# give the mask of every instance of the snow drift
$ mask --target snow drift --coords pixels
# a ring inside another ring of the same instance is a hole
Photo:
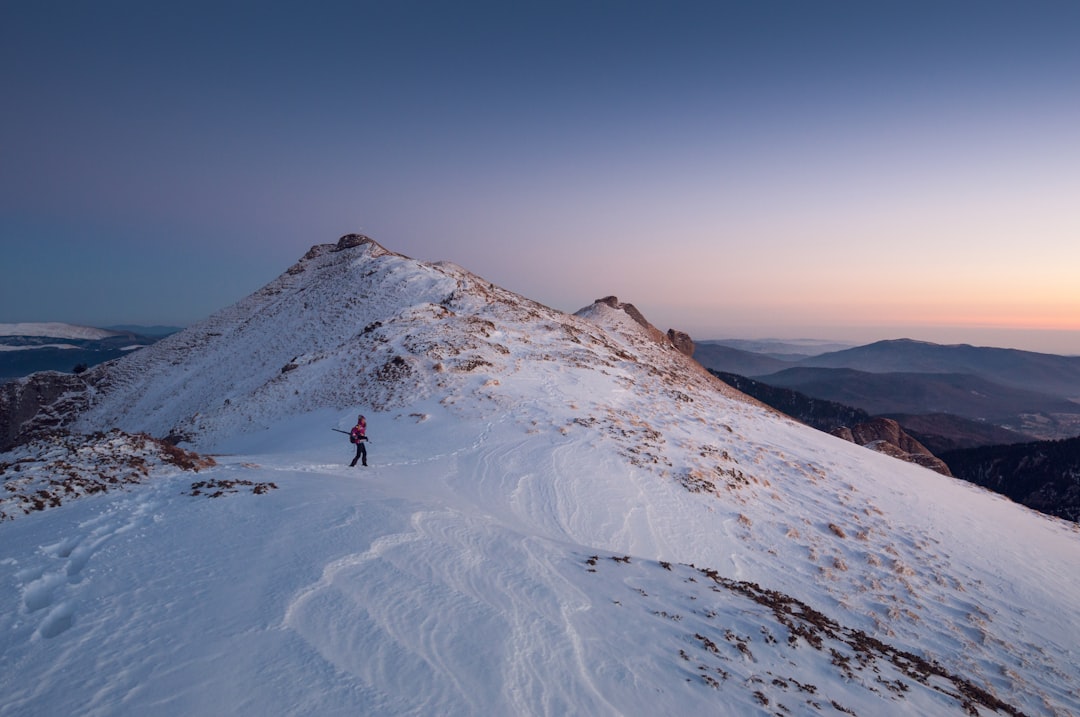
[[[615,301],[598,302],[571,316],[527,300],[451,264],[419,262],[388,251],[365,237],[348,236],[336,245],[318,246],[269,286],[197,326],[87,374],[84,408],[66,423],[80,435],[113,428],[170,437],[217,460],[194,476],[170,468],[136,484],[0,523],[0,599],[6,668],[0,676],[0,713],[159,714],[1074,714],[1080,711],[1076,647],[1080,642],[1080,535],[1074,525],[1034,513],[981,489],[875,453],[792,422],[721,384]],[[330,428],[348,429],[359,412],[368,416],[371,469],[349,469],[350,446]],[[0,461],[31,461],[23,446]]]

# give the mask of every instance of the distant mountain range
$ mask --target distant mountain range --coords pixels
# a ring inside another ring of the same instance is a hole
[[[107,330],[131,333],[146,337],[162,338],[182,330],[182,327],[162,325],[153,325],[149,326],[124,324],[105,327]]]
[[[149,345],[161,338],[178,330],[173,327],[111,327],[106,329],[56,322],[30,323],[0,323],[0,383],[41,371],[77,372]]]
[[[1080,357],[1055,355],[1010,349],[964,345],[943,345],[906,339],[879,342],[811,357],[800,362],[802,367],[844,368],[876,373],[898,372],[944,374],[953,373],[973,375],[989,382],[1070,399],[1080,399]]]
[[[712,346],[732,348],[749,353],[759,354],[787,361],[794,361],[851,348],[855,344],[813,339],[718,339],[714,340],[703,340],[697,344],[699,349],[705,349]]]
[[[896,413],[909,414],[952,414],[973,420],[983,420],[1005,428],[1040,438],[1058,438],[1059,420],[1052,417],[1060,415],[1061,430],[1071,434],[1077,425],[1080,415],[1080,404],[1033,391],[995,384],[975,375],[956,373],[875,373],[843,368],[793,368],[756,378],[771,385],[795,389],[807,394],[855,406],[875,415]],[[1033,416],[1043,417],[1037,423]]]
[[[708,369],[751,377],[767,385],[794,389],[804,394],[858,408],[875,415],[935,415],[934,425],[946,435],[971,432],[971,421],[1015,432],[1019,440],[1070,438],[1080,433],[1080,357],[1069,357],[1007,349],[962,345],[948,346],[900,338],[793,360],[777,358],[775,354],[760,354],[714,342],[701,342],[693,356]],[[944,414],[956,415],[963,428],[947,429]]]
[[[798,360],[776,358],[772,355],[762,354],[711,342],[695,342],[694,358],[707,368],[749,377],[767,375],[784,370],[798,364]]]

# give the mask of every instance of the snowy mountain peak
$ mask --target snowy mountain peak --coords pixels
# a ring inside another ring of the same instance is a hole
[[[637,330],[642,331],[652,340],[657,343],[674,348],[687,356],[694,356],[694,344],[689,335],[684,332],[673,329],[669,329],[666,333],[662,332],[649,322],[641,312],[633,304],[620,302],[616,296],[608,296],[597,300],[593,304],[578,311],[575,315],[602,322],[614,316],[619,318],[615,325],[625,324],[624,314],[637,324]],[[615,310],[614,315],[610,310]]]
[[[114,426],[211,446],[237,432],[257,431],[290,414],[358,406],[386,410],[431,397],[455,397],[477,392],[476,387],[509,380],[526,364],[577,365],[599,370],[620,365],[663,367],[677,383],[686,370],[714,390],[724,390],[718,382],[702,376],[697,364],[672,355],[670,338],[649,324],[638,310],[609,296],[571,317],[501,288],[450,262],[426,263],[391,252],[366,236],[350,233],[333,245],[316,245],[275,281],[230,308],[125,360],[91,372],[88,379],[94,390],[93,406],[74,423],[79,431]]]
[[[631,319],[637,326],[637,330],[643,331],[646,335],[654,341],[662,344],[667,342],[667,336],[649,322],[641,312],[632,304],[619,302],[618,298],[614,296],[608,296],[597,300],[591,305],[580,310],[575,315],[601,321],[608,320],[613,316],[619,316],[620,320],[615,323],[625,325],[626,321],[620,317],[624,314]],[[618,313],[613,313],[607,309],[613,310]]]

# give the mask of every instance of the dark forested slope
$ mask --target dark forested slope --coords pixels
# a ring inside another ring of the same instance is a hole
[[[947,452],[940,455],[956,476],[1003,494],[1018,502],[1040,511],[1080,523],[1080,437],[1069,439],[967,449]]]

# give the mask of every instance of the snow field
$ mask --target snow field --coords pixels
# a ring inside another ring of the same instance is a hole
[[[605,714],[706,713],[723,703],[734,714],[760,714],[764,699],[803,715],[827,712],[831,699],[861,714],[949,713],[957,703],[932,690],[879,695],[847,688],[826,653],[803,644],[786,650],[789,631],[762,606],[713,586],[687,563],[784,592],[857,628],[874,628],[873,614],[896,633],[887,642],[938,656],[969,653],[968,671],[985,674],[1003,695],[1045,695],[1047,704],[1071,704],[1069,599],[1056,592],[1076,575],[1025,587],[1022,598],[1046,603],[1045,588],[1063,600],[1063,611],[1018,611],[1008,580],[1026,585],[1029,573],[1012,562],[1045,556],[1027,567],[1033,575],[1063,556],[1037,549],[1065,525],[1043,521],[1047,535],[1028,535],[990,557],[1002,578],[962,548],[944,549],[955,536],[917,512],[901,526],[859,509],[863,501],[894,507],[903,500],[952,505],[972,491],[914,466],[899,475],[926,489],[914,494],[873,481],[854,487],[859,466],[890,460],[840,442],[819,475],[775,453],[727,444],[725,450],[757,457],[755,472],[771,482],[734,507],[622,463],[605,435],[569,420],[564,434],[543,411],[462,418],[457,409],[429,401],[396,413],[369,413],[371,469],[348,468],[352,446],[331,427],[349,427],[355,415],[320,411],[222,445],[217,467],[197,475],[175,476],[22,518],[4,526],[5,625],[13,674],[43,673],[43,680],[4,680],[1,715],[34,712],[97,714],[402,714]],[[241,493],[214,499],[185,495],[194,479],[242,477],[280,486],[263,496]],[[837,558],[853,564],[874,555],[883,591],[861,590],[852,569],[814,575],[813,566]],[[852,518],[836,517],[835,503],[816,496],[851,490]],[[957,571],[977,575],[963,591],[937,580]],[[788,498],[770,495],[792,487],[801,512],[787,515]],[[898,680],[896,668],[878,660],[883,681]],[[962,514],[956,530],[973,530],[975,516]],[[1016,507],[993,499],[1006,520]],[[753,418],[742,417],[749,434],[759,429]],[[906,581],[910,588],[890,597],[888,592]],[[854,537],[869,524],[869,539]],[[784,537],[793,525],[801,538]]]
[[[274,283],[213,318],[98,372],[100,396],[78,427],[180,432],[219,463],[197,474],[155,471],[149,481],[0,523],[0,634],[5,635],[0,714],[167,715],[371,715],[995,714],[995,700],[1030,715],[1080,713],[1075,649],[1080,642],[1080,535],[1075,526],[1041,516],[969,485],[813,431],[733,394],[645,332],[625,312],[600,303],[572,317],[533,304],[450,265],[413,262],[368,245],[340,252],[318,247]],[[361,412],[369,418],[369,469],[347,467],[354,451],[343,434]],[[198,482],[276,485],[261,495],[243,488],[193,495]]]

